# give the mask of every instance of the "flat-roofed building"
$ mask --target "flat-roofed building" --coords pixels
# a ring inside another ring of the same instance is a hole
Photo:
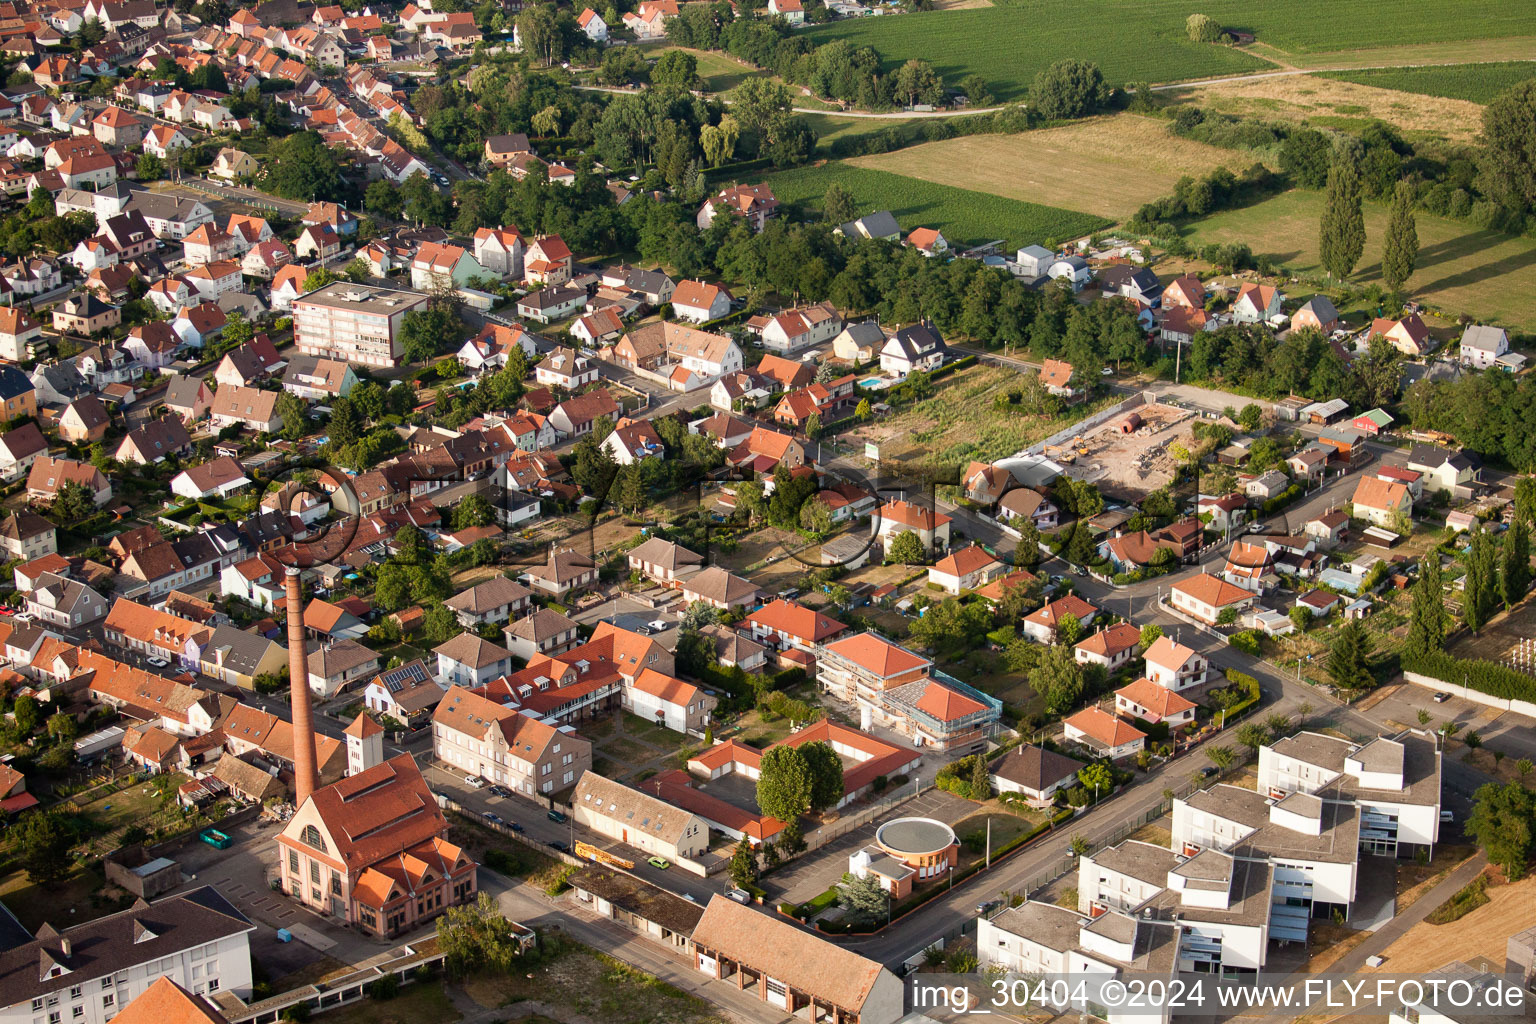
[[[341,282],[336,282],[294,299],[292,307],[295,339],[301,353],[376,367],[395,367],[404,353],[399,338],[405,313],[424,307],[429,297],[424,293]]]

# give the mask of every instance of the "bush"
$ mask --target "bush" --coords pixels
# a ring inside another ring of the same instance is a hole
[[[1448,682],[1464,682],[1470,688],[1497,698],[1536,702],[1536,680],[1518,671],[1495,662],[1478,659],[1459,659],[1442,651],[1432,651],[1420,654],[1404,653],[1401,658],[1402,670]]]
[[[1258,630],[1246,630],[1231,634],[1228,639],[1229,645],[1245,653],[1256,657],[1260,655],[1261,651],[1260,645],[1261,635]]]
[[[1429,923],[1437,925],[1450,923],[1459,919],[1475,909],[1489,902],[1489,898],[1486,893],[1488,882],[1486,875],[1480,874],[1467,885],[1455,893],[1445,902],[1431,912],[1426,919]]]
[[[1189,16],[1186,22],[1186,29],[1189,39],[1194,42],[1203,43],[1212,43],[1221,41],[1225,35],[1222,27],[1207,15],[1200,13],[1194,13]]]
[[[1288,505],[1303,495],[1306,489],[1300,484],[1293,484],[1280,494],[1264,502],[1262,508],[1263,514],[1268,515]]]
[[[376,1001],[384,1001],[392,999],[398,994],[399,986],[399,978],[392,972],[380,977],[366,986],[366,991],[369,998]]]

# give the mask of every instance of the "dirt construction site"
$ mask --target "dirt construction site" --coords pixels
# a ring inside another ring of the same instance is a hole
[[[1185,422],[1194,416],[1193,411],[1157,403],[1142,405],[1113,418],[1084,434],[1044,449],[1043,455],[1067,466],[1069,475],[1098,485],[1102,491],[1126,498],[1138,498],[1165,485],[1173,479],[1177,464],[1169,449],[1177,442],[1189,447],[1192,442],[1192,428]]]

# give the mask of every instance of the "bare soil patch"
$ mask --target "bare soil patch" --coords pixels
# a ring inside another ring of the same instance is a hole
[[[1385,951],[1386,962],[1380,970],[1398,974],[1423,972],[1439,968],[1453,958],[1473,963],[1480,958],[1497,965],[1504,962],[1507,937],[1530,926],[1532,905],[1536,903],[1536,877],[1528,877],[1507,885],[1491,885],[1487,891],[1489,902],[1456,921],[1441,926],[1420,922]],[[1367,973],[1377,969],[1366,967],[1361,970]]]

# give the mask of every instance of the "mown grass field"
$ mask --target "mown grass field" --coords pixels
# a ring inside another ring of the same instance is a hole
[[[1003,239],[1009,249],[1032,243],[1046,244],[1082,236],[1110,224],[1104,217],[1007,198],[834,161],[824,164],[768,174],[763,177],[779,200],[818,209],[828,188],[836,181],[851,193],[861,214],[889,208],[905,231],[922,226],[938,228],[955,245]]]
[[[846,21],[811,30],[817,42],[839,37],[877,49],[892,67],[914,57],[929,60],[950,81],[974,72],[983,76],[1000,100],[1021,99],[1036,73],[1054,61],[1071,56],[1096,61],[1110,83],[1177,81],[1260,70],[1272,65],[1260,56],[1231,47],[1190,43],[1185,34],[1185,20],[1194,8],[1174,0],[1047,0],[1025,4],[1017,0],[1001,0],[999,6],[976,10],[942,11]],[[1198,9],[1227,27],[1255,33],[1268,52],[1278,54],[1334,53],[1389,46],[1410,38],[1419,44],[1536,35],[1536,7],[1504,0],[1364,0],[1343,4],[1327,0],[1212,1],[1200,4]]]
[[[1420,211],[1416,219],[1420,247],[1417,270],[1406,287],[1410,295],[1451,316],[1463,313],[1527,330],[1536,329],[1536,241],[1477,228],[1468,224],[1432,216]],[[1323,193],[1294,190],[1243,209],[1223,211],[1193,225],[1188,234],[1191,243],[1242,242],[1293,272],[1321,273],[1318,255],[1319,224],[1323,206]],[[1387,217],[1386,206],[1367,202],[1364,209],[1367,238],[1364,256],[1351,281],[1361,285],[1380,282],[1380,258]]]
[[[1536,61],[1514,61],[1499,63],[1449,65],[1428,67],[1405,67],[1322,73],[1322,77],[1378,88],[1485,104],[1499,94],[1517,83],[1536,77]]]
[[[941,183],[954,179],[954,168],[964,168],[964,182],[971,188],[1009,198],[1069,208],[1117,220],[1129,218],[1143,203],[1170,193],[1181,175],[1201,177],[1222,164],[1236,171],[1252,161],[1252,156],[1172,136],[1164,119],[1124,114],[1079,122],[1061,127],[1012,135],[977,135],[936,142],[890,153],[851,158],[848,164]]]
[[[1196,84],[1159,94],[1164,98],[1192,104],[1208,110],[1269,120],[1281,119],[1344,130],[1358,130],[1376,119],[1396,126],[1409,138],[1440,138],[1464,143],[1473,141],[1480,130],[1482,109],[1478,104],[1455,98],[1413,94],[1323,75],[1296,75],[1242,79],[1206,85]]]

